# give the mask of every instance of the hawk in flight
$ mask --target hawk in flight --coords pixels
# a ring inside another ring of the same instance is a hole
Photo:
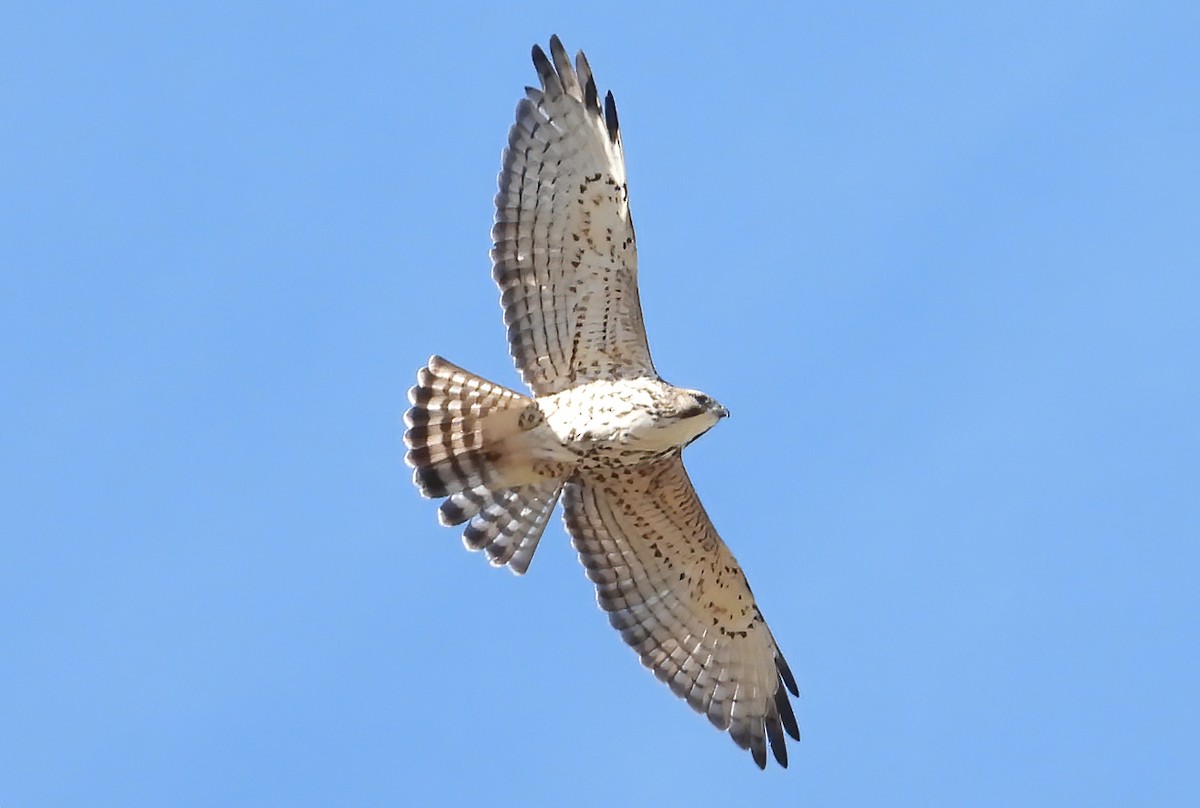
[[[406,458],[422,496],[442,499],[438,516],[443,525],[467,524],[462,538],[470,550],[485,550],[492,563],[524,574],[557,501],[563,501],[566,528],[611,623],[657,677],[765,766],[768,744],[779,765],[788,764],[784,733],[800,738],[786,690],[798,694],[796,683],[756,603],[743,573],[706,514],[681,460],[682,449],[729,413],[708,395],[663,382],[651,362],[638,294],[636,249],[616,107],[611,92],[601,101],[589,64],[581,51],[572,63],[558,37],[551,37],[549,56],[536,44],[531,52],[542,88],[529,88],[517,107],[499,177],[491,255],[513,359],[532,397],[488,381],[435,356],[419,371],[406,416]]]

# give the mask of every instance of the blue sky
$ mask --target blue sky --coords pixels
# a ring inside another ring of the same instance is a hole
[[[6,4],[0,21],[0,419],[0,806],[801,804],[808,805],[1185,805],[1200,799],[1200,593],[1200,97],[1193,4],[1036,3],[806,4],[786,10],[602,6],[321,4]],[[413,491],[403,460],[401,413],[416,369],[431,352],[515,386],[487,258],[495,173],[520,88],[534,80],[528,47],[556,32],[589,60],[620,106],[641,262],[642,299],[657,365],[667,379],[711,393],[734,412],[685,456],[709,512],[740,560],[802,687],[791,769],[765,772],[655,682],[609,627],[556,519],[524,579],[487,567]]]

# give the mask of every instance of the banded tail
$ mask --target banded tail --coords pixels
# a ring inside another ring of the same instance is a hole
[[[462,540],[470,550],[486,550],[492,565],[506,565],[516,574],[524,574],[559,496],[564,480],[559,476],[545,476],[554,466],[541,463],[541,470],[534,469],[538,445],[532,433],[542,422],[542,415],[533,399],[477,376],[435,355],[418,373],[416,385],[408,392],[412,406],[405,415],[406,462],[414,469],[413,480],[423,497],[444,499],[439,508],[439,520],[444,526],[467,523]]]

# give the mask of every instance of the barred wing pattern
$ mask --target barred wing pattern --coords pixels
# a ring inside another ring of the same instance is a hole
[[[557,36],[550,39],[552,60],[535,44],[533,58],[542,87],[526,89],[526,97],[519,102],[499,176],[492,250],[493,276],[500,288],[511,353],[520,375],[537,397],[552,394],[591,380],[655,376],[648,348],[637,287],[636,245],[629,207],[623,154],[613,96],[607,93],[602,111],[594,78],[582,51],[577,55],[575,70]]]
[[[563,498],[566,525],[591,580],[597,585],[599,605],[609,613],[610,622],[659,679],[752,754],[757,766],[765,768],[767,744],[780,765],[787,766],[784,732],[799,740],[799,731],[785,688],[798,696],[797,685],[756,604],[745,577],[709,519],[678,455],[640,467],[587,471],[566,487]]]

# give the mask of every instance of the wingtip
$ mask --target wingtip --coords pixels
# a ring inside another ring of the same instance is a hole
[[[551,88],[556,84],[556,75],[554,67],[545,52],[539,44],[533,44],[531,51],[531,55],[535,68],[538,73],[541,80],[543,90],[553,95]]]
[[[765,720],[767,735],[771,751],[777,763],[783,768],[787,768],[788,760],[784,730],[778,717],[768,716]]]
[[[605,121],[610,139],[615,143],[619,137],[619,124],[614,96],[611,91],[607,91],[605,98]]]
[[[798,741],[801,739],[797,721],[792,707],[786,693],[782,687],[776,689],[775,698],[776,711],[783,728],[789,736]]]
[[[766,749],[765,743],[761,743],[755,742],[751,747],[752,758],[760,770],[765,770],[767,762]]]
[[[597,114],[601,114],[601,111],[596,83],[586,56],[584,52],[581,50],[576,53],[575,63],[578,79],[583,89],[583,96],[586,107]]]
[[[777,651],[776,656],[777,669],[784,684],[793,696],[799,696],[799,689],[795,678],[783,655]]]
[[[594,112],[599,113],[600,109],[599,105],[598,92],[594,78],[589,74],[586,79],[586,83],[584,89],[584,102],[586,107]]]

